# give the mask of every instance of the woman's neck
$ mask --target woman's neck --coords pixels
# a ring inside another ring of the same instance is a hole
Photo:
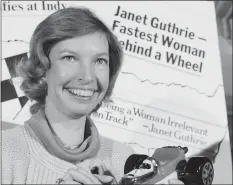
[[[56,134],[65,146],[73,146],[75,147],[79,145],[83,142],[84,138],[85,126],[86,120],[86,116],[76,119],[73,119],[69,118],[62,113],[63,112],[58,111],[52,103],[47,101],[46,104],[45,109],[45,113],[48,120],[52,128],[55,132]]]

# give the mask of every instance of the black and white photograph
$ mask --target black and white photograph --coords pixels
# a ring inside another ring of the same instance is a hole
[[[1,180],[2,184],[169,184],[198,185],[232,184],[232,84],[232,2],[228,1],[1,1],[2,38],[1,69]]]

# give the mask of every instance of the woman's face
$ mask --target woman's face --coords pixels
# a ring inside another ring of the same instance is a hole
[[[69,117],[76,118],[89,114],[100,102],[103,98],[108,88],[109,82],[109,50],[107,38],[104,33],[98,32],[87,34],[87,35],[75,37],[71,39],[64,40],[54,45],[51,49],[49,56],[51,67],[46,74],[46,78],[48,86],[48,94],[46,100],[50,101],[55,109]]]

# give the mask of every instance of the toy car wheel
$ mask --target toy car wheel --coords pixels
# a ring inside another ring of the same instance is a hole
[[[202,165],[200,170],[202,175],[202,181],[204,185],[211,185],[213,180],[214,173],[214,169],[212,164],[211,162],[207,162],[203,165]]]
[[[135,169],[135,168],[139,168],[139,167],[142,163],[144,160],[148,158],[148,156],[146,155],[132,154],[134,155],[129,156],[125,163],[124,170],[124,174],[126,174]]]
[[[196,157],[192,158],[188,161],[187,166],[185,172],[188,175],[186,176],[190,176],[190,181],[196,181],[195,182],[196,184],[205,185],[211,185],[213,180],[214,174],[214,169],[212,163],[208,158],[204,157]],[[189,180],[189,178],[186,178],[186,182],[188,182]]]

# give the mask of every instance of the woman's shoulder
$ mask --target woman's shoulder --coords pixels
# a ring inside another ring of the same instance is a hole
[[[2,130],[2,138],[5,139],[9,139],[13,140],[16,139],[16,140],[21,138],[18,138],[23,136],[23,126],[21,125],[17,125],[8,129]]]
[[[24,127],[22,125],[18,125],[14,127],[9,129],[3,130],[2,131],[2,150],[4,151],[8,150],[8,151],[12,150],[17,151],[17,149],[23,150],[27,148],[27,144],[24,133]]]
[[[2,177],[4,184],[14,184],[14,179],[15,181],[19,180],[26,179],[27,170],[29,165],[30,159],[30,155],[29,148],[28,146],[25,138],[24,127],[20,125],[7,129],[2,131],[2,166],[3,170]]]
[[[125,154],[127,155],[131,155],[133,153],[133,149],[125,143],[123,143],[119,141],[114,140],[103,136],[100,136],[100,141],[102,150],[115,152],[117,153],[121,153],[121,155]]]
[[[134,153],[133,149],[125,143],[120,142],[106,137],[101,136],[100,139],[101,144],[100,151],[101,155],[104,156],[111,158],[111,159],[115,164],[115,162],[119,163],[121,160],[123,166],[128,157]]]

